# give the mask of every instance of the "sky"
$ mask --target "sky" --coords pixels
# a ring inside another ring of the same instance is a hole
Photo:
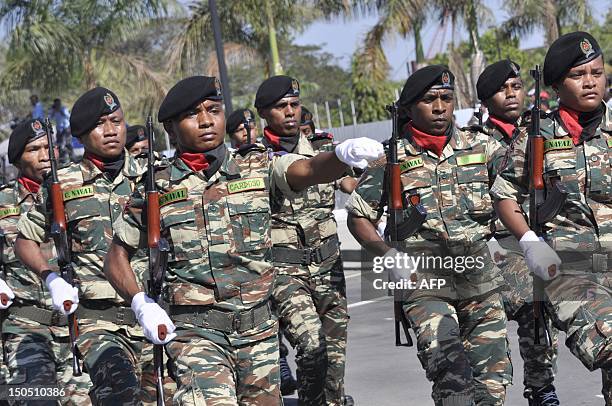
[[[337,58],[339,64],[345,68],[349,68],[351,56],[357,47],[361,45],[366,32],[377,22],[377,16],[368,16],[349,21],[338,19],[328,22],[318,22],[313,24],[302,33],[296,36],[295,44],[304,45],[316,44],[322,46],[323,50],[332,54]],[[384,50],[391,67],[391,78],[395,80],[404,80],[407,75],[406,62],[415,59],[414,43],[411,37],[405,39],[398,35],[384,42]],[[433,49],[428,50],[439,28],[438,22],[429,22],[422,31],[425,56],[434,56],[436,52],[446,49],[446,46],[440,48],[441,37],[439,33]],[[493,13],[493,21],[481,28],[481,32],[504,21],[509,16],[503,7],[503,0],[484,0],[485,4]],[[520,48],[526,49],[543,45],[543,36],[542,31],[538,30],[520,40]],[[612,5],[612,0],[589,0],[595,15],[601,23],[606,11],[599,13],[595,10],[608,10]],[[465,28],[458,28],[462,39],[466,39],[467,34]],[[446,35],[446,43],[450,42],[450,23]]]

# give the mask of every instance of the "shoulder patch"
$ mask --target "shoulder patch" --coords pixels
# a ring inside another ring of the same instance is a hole
[[[12,207],[0,208],[0,219],[3,219],[9,217],[15,216],[19,216],[21,212],[21,211],[19,206],[16,206]]]
[[[607,141],[608,148],[612,148],[612,138],[608,138]]]
[[[162,194],[159,198],[159,206],[160,208],[166,205],[179,201],[186,200],[188,196],[187,188],[181,188]]]
[[[84,186],[63,191],[63,200],[66,202],[75,199],[87,197],[94,195],[94,189],[93,185]]]
[[[416,168],[421,167],[424,165],[422,157],[419,157],[421,156],[406,160],[400,163],[400,172],[405,172]]]
[[[486,157],[485,153],[472,153],[474,154],[469,154],[458,156],[457,155],[456,161],[458,166],[463,166],[477,164],[482,164],[486,163]]]
[[[249,178],[245,179],[241,179],[229,182],[227,184],[228,193],[231,194],[236,193],[253,190],[260,190],[265,189],[265,183],[264,178]]]
[[[559,150],[572,149],[573,147],[573,142],[571,138],[560,138],[556,139],[550,139],[544,141],[544,153],[555,150]]]

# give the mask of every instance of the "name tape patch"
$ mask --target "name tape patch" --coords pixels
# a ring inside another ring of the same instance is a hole
[[[607,143],[608,147],[611,148],[612,148],[612,138],[608,138]]]
[[[168,204],[187,199],[188,194],[187,192],[187,188],[180,188],[182,189],[173,190],[164,194],[159,197],[159,206],[162,207]]]
[[[459,156],[456,159],[458,167],[459,166],[463,166],[477,164],[482,164],[486,163],[486,157],[484,153],[474,153],[476,154],[471,154]]]
[[[400,172],[404,172],[418,167],[422,167],[424,165],[421,157],[417,157],[402,162],[400,165]]]
[[[242,179],[228,182],[227,186],[229,194],[237,193],[252,190],[260,190],[265,189],[265,183],[263,178],[249,178],[247,179]]]
[[[20,215],[20,207],[15,206],[17,207],[12,207],[4,208],[0,209],[0,219],[6,218],[7,217],[16,216]]]
[[[75,199],[92,196],[94,195],[94,189],[93,185],[85,186],[73,189],[67,190],[63,192],[63,201],[69,201]]]
[[[552,139],[544,141],[544,152],[546,153],[550,151],[557,150],[573,149],[573,142],[571,138],[561,138],[559,139]]]

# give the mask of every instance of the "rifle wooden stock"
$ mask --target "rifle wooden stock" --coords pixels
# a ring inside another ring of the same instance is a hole
[[[1,294],[0,295],[0,304],[1,302],[3,306],[6,306],[8,304],[9,298],[7,294],[3,293]]]
[[[157,248],[159,243],[160,237],[160,226],[159,203],[159,193],[156,191],[148,191],[147,194],[147,239],[149,248]]]

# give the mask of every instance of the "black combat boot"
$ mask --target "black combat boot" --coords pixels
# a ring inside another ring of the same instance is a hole
[[[349,395],[344,395],[343,398],[343,405],[346,406],[354,406],[355,403],[353,397]]]
[[[292,372],[288,364],[286,357],[280,357],[280,365],[281,387],[281,395],[286,396],[293,394],[297,388],[297,383],[292,374]]]
[[[555,391],[555,387],[551,384],[542,388],[526,388],[524,392],[524,397],[528,399],[529,406],[560,406],[559,400]]]

